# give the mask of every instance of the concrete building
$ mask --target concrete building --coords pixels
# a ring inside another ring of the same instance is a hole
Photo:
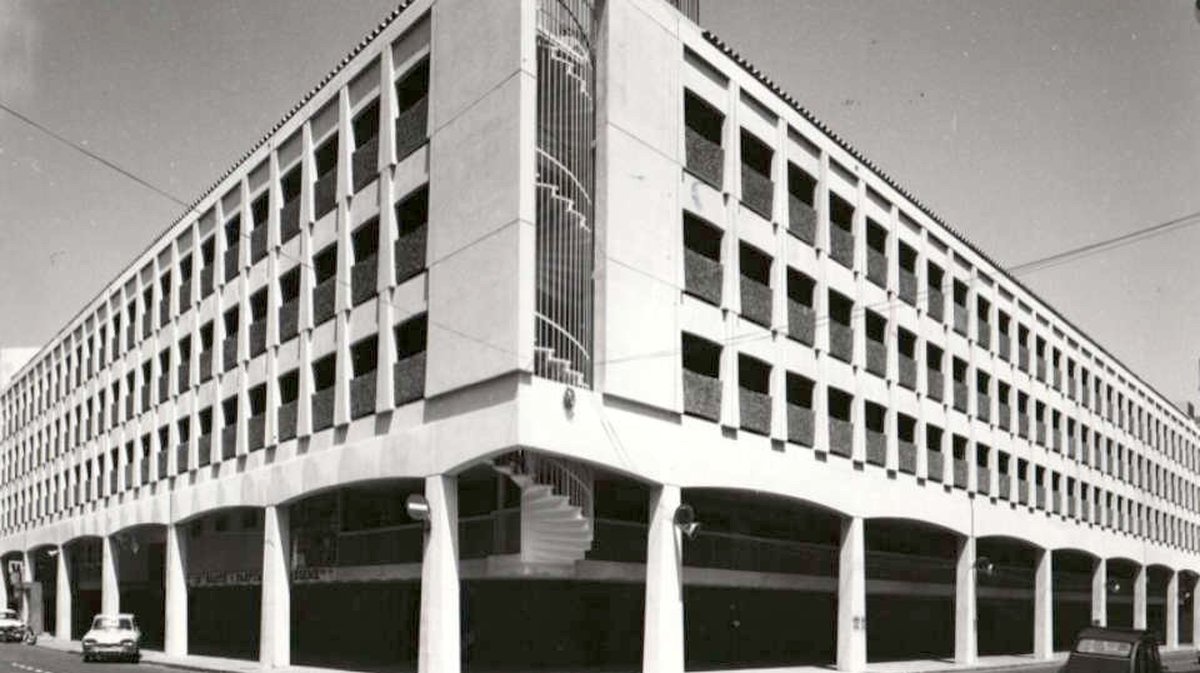
[[[74,638],[98,609],[136,611],[151,648],[342,668],[435,671],[612,668],[654,671],[827,663],[854,672],[872,661],[1030,652],[1045,658],[1088,622],[1151,626],[1171,645],[1197,640],[1197,434],[1196,424],[694,21],[694,6],[657,0],[417,0],[395,12],[22,368],[0,395],[0,554],[24,575],[5,578],[3,600],[21,604],[40,586],[45,629]]]

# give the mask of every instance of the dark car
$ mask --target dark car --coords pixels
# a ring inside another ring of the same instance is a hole
[[[1097,627],[1087,627],[1078,633],[1075,645],[1060,673],[1165,673],[1168,669],[1163,665],[1159,655],[1159,643],[1155,633],[1144,630]]]

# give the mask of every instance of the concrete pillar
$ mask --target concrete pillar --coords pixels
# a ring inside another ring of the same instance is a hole
[[[426,537],[422,575],[418,673],[459,673],[461,667],[460,652],[460,619],[457,523],[457,477],[436,474],[425,479],[425,496],[429,505],[429,529]]]
[[[21,574],[23,587],[27,587],[33,582],[33,572],[32,555],[27,551],[22,551],[22,565]],[[20,614],[23,622],[29,624],[31,612],[30,597],[31,591],[27,588],[20,593]]]
[[[2,563],[0,563],[0,609],[4,609],[9,606],[8,585],[8,568]]]
[[[1147,569],[1145,565],[1138,565],[1133,587],[1133,627],[1136,629],[1145,629],[1147,622]]]
[[[169,524],[166,531],[164,580],[165,622],[164,646],[165,654],[169,656],[185,656],[188,651],[188,601],[186,581],[187,555],[186,535],[179,524]]]
[[[1165,646],[1169,648],[1179,647],[1179,575],[1178,571],[1173,571],[1168,582],[1166,593],[1166,620]]]
[[[1054,622],[1053,611],[1052,551],[1048,549],[1043,549],[1038,552],[1035,577],[1034,623],[1034,655],[1036,659],[1051,659],[1053,652],[1053,626]]]
[[[642,670],[646,673],[682,673],[684,669],[684,651],[682,581],[681,573],[682,559],[681,535],[674,523],[674,515],[681,502],[681,491],[678,486],[662,485],[651,496],[647,554],[643,654]]]
[[[101,573],[101,612],[108,614],[113,614],[119,612],[120,605],[116,543],[113,537],[105,535],[101,539],[102,554]]]
[[[264,513],[264,536],[262,574],[260,662],[263,667],[290,667],[291,619],[290,588],[290,536],[289,511],[286,506],[267,506]]]
[[[1107,625],[1107,563],[1105,559],[1100,558],[1095,561],[1092,577],[1091,601],[1092,605],[1092,625],[1103,626]]]
[[[976,587],[975,568],[975,539],[970,537],[964,537],[959,543],[956,567],[955,606],[955,663],[962,665],[974,665],[977,661]]]
[[[839,556],[837,633],[838,637],[837,669],[841,671],[863,671],[866,665],[866,613],[864,520],[860,517],[850,517],[842,521],[841,542]]]
[[[55,637],[60,640],[70,640],[71,636],[72,614],[72,590],[69,571],[66,546],[60,546],[56,561],[56,616],[54,628]]]

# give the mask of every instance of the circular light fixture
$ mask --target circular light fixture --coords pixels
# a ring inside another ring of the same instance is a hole
[[[428,522],[430,517],[430,507],[428,502],[422,494],[413,493],[406,498],[405,505],[407,515],[413,520],[423,522]]]
[[[975,560],[974,567],[977,574],[990,577],[995,574],[996,569],[994,563],[987,557],[980,557]]]
[[[676,508],[673,518],[674,525],[689,539],[693,539],[697,533],[701,524],[696,519],[695,510],[691,505],[685,504],[681,504]]]

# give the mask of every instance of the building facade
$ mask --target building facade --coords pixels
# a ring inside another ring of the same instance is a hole
[[[60,637],[78,637],[94,612],[137,612],[151,649],[341,668],[433,671],[637,667],[650,671],[828,663],[853,672],[874,661],[1029,652],[1046,658],[1089,622],[1156,628],[1168,645],[1197,641],[1197,426],[695,21],[695,4],[647,0],[416,0],[396,11],[23,367],[0,394],[0,553],[4,595]]]

